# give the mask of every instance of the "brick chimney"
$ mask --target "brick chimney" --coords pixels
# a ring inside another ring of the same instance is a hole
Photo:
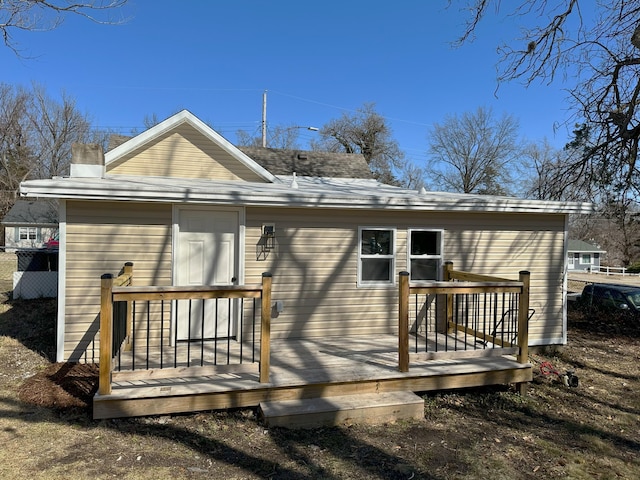
[[[104,153],[101,145],[97,144],[88,144],[74,143],[72,146],[72,156],[70,168],[70,177],[100,178],[104,177],[105,171],[105,162]]]

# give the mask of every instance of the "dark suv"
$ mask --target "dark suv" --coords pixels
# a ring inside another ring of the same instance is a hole
[[[626,311],[635,315],[640,315],[640,287],[627,285],[609,284],[602,284],[594,283],[585,286],[579,300],[580,304],[584,307],[591,308],[591,307],[603,310],[617,310]]]

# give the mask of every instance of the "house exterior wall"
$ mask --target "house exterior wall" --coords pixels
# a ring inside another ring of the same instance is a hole
[[[239,162],[223,149],[189,126],[183,125],[160,137],[151,144],[146,144],[142,150],[137,150],[113,163],[106,165],[107,173],[114,174],[159,177],[172,177],[261,182],[265,181],[255,173]],[[177,157],[181,161],[174,161]]]
[[[531,274],[531,306],[536,312],[530,324],[530,343],[535,344],[563,343],[563,333],[564,217],[560,215],[527,215],[470,213],[378,212],[314,210],[280,210],[276,213],[271,209],[252,208],[247,210],[247,260],[246,265],[247,283],[257,282],[262,271],[270,271],[273,275],[272,299],[283,301],[284,311],[272,321],[272,337],[288,337],[355,334],[397,332],[397,277],[399,272],[408,269],[407,250],[407,232],[409,228],[443,229],[443,261],[453,261],[455,269],[517,280],[519,271],[528,270]],[[397,244],[394,285],[387,287],[357,287],[358,226],[395,228]],[[276,224],[276,247],[265,259],[256,261],[261,225],[272,222]]]
[[[568,269],[575,271],[588,271],[595,267],[600,267],[600,252],[568,252]]]
[[[171,268],[172,248],[171,235],[172,207],[166,204],[66,201],[66,262],[64,360],[98,362],[98,341],[96,335],[99,325],[100,287],[100,276],[106,273],[117,275],[125,262],[135,261],[135,280],[140,285],[171,285]]]
[[[443,261],[453,261],[455,269],[516,279],[520,270],[531,271],[531,306],[536,312],[530,324],[530,344],[563,343],[564,215],[542,215],[342,210],[317,208],[305,209],[247,207],[246,212],[244,267],[246,285],[259,283],[262,273],[268,271],[273,275],[272,301],[282,301],[285,310],[272,318],[272,337],[279,338],[391,333],[397,331],[398,273],[407,269],[407,232],[409,228],[442,229]],[[172,206],[160,204],[68,201],[66,221],[67,272],[65,315],[65,359],[97,361],[95,337],[99,310],[100,276],[107,271],[115,273],[127,261],[134,261],[134,277],[136,285],[170,285],[172,281]],[[387,227],[396,231],[396,249],[393,284],[388,286],[358,287],[358,227]],[[275,224],[275,248],[263,252],[261,234],[264,224]]]

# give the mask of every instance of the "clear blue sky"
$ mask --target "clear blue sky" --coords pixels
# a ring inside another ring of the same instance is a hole
[[[57,97],[62,90],[76,99],[78,108],[92,118],[94,125],[129,133],[133,129],[143,130],[143,119],[154,114],[161,120],[182,109],[188,109],[234,143],[237,129],[259,134],[264,90],[268,91],[267,124],[320,126],[346,112],[353,112],[367,102],[375,102],[377,112],[388,119],[396,139],[409,158],[420,165],[427,158],[427,129],[435,122],[442,122],[447,114],[459,114],[484,106],[492,107],[495,114],[508,113],[519,118],[522,135],[533,142],[545,138],[560,148],[567,140],[566,130],[554,131],[554,123],[563,121],[567,116],[562,85],[524,87],[517,84],[503,85],[496,95],[496,45],[518,36],[517,19],[493,17],[481,25],[475,42],[454,50],[450,45],[462,31],[465,17],[455,0],[448,10],[446,0],[404,0],[395,2],[376,0],[325,0],[321,2],[244,0],[132,0],[119,14],[129,19],[118,26],[99,25],[79,18],[68,17],[56,31],[15,33],[24,54],[35,58],[19,59],[8,48],[0,47],[0,82],[27,85],[34,80],[43,85],[51,96]],[[301,130],[300,144],[318,134]]]

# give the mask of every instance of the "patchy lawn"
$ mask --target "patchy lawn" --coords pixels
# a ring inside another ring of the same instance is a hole
[[[457,479],[640,478],[640,326],[627,319],[598,319],[571,312],[568,346],[557,351],[532,355],[534,378],[527,397],[519,397],[509,386],[425,394],[425,420],[374,426],[349,426],[296,431],[263,428],[252,409],[118,420],[93,421],[90,417],[90,401],[96,385],[96,370],[93,366],[52,364],[55,309],[54,300],[5,302],[0,305],[0,445],[0,477],[7,479],[105,478],[166,479],[208,478],[243,479]],[[572,369],[579,380],[577,387],[566,387],[561,376]]]

